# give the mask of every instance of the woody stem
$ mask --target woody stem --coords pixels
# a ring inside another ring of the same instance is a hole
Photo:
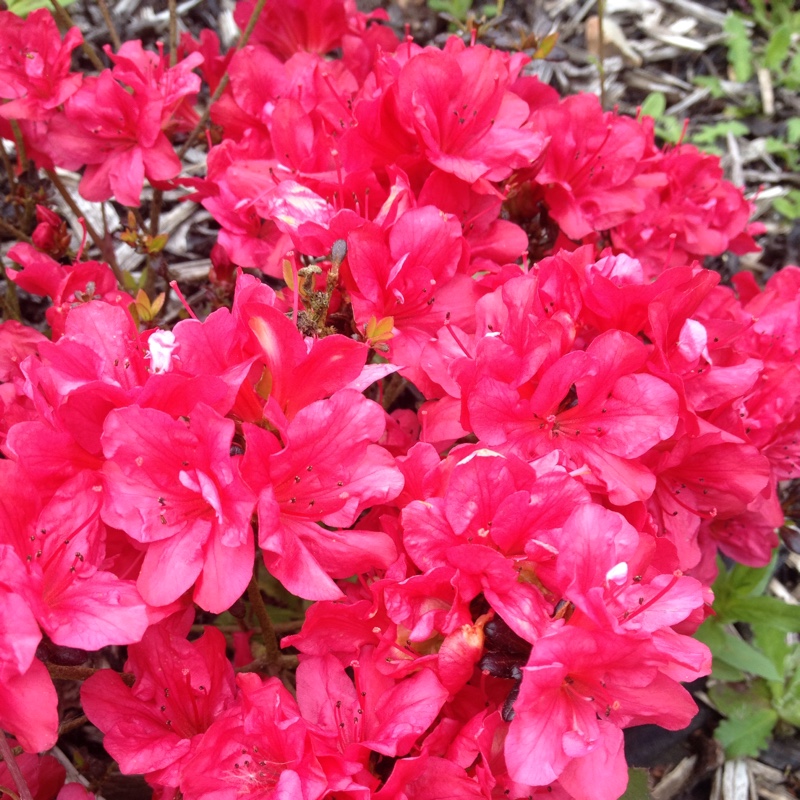
[[[273,668],[279,667],[281,663],[281,653],[277,643],[275,631],[263,600],[257,578],[258,570],[257,564],[248,587],[248,597],[258,620],[263,636],[266,652],[266,663]]]
[[[105,242],[79,208],[63,183],[54,170],[45,170],[52,183],[77,218],[83,218],[87,233],[95,245],[99,250],[102,256],[109,264],[118,282],[122,283],[122,274],[115,257],[113,249],[107,247]]]
[[[20,800],[33,800],[30,790],[15,759],[7,740],[6,735],[3,731],[0,731],[0,755],[5,762],[12,778],[18,790]]]
[[[194,142],[197,136],[208,121],[212,107],[217,102],[227,86],[230,78],[227,69],[224,74],[203,113],[184,144],[178,153],[178,157],[182,158]],[[265,5],[266,0],[257,0],[246,27],[242,33],[236,45],[236,51],[240,50],[247,44],[258,19]]]

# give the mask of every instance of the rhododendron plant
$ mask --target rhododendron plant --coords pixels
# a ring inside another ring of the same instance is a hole
[[[723,176],[717,159],[686,145],[659,148],[649,118],[625,118],[587,94],[562,98],[527,72],[529,58],[450,38],[442,48],[400,42],[377,14],[361,14],[350,0],[242,1],[234,15],[245,33],[227,55],[212,32],[184,37],[174,54],[129,41],[106,53],[113,66],[85,76],[68,65],[81,36],[75,27],[61,38],[47,10],[24,20],[0,11],[0,127],[38,168],[82,169],[80,195],[131,208],[129,239],[154,263],[161,251],[156,222],[139,231],[143,191],[188,191],[220,225],[208,290],[184,302],[189,317],[175,322],[147,292],[165,271],[123,277],[101,237],[74,252],[65,222],[41,199],[30,234],[8,251],[7,281],[21,292],[47,299],[47,335],[12,318],[0,323],[0,723],[6,732],[0,792],[25,780],[35,796],[54,797],[65,777],[44,752],[59,738],[58,694],[51,678],[83,680],[81,707],[123,773],[143,775],[159,798],[288,800],[444,800],[551,797],[560,800],[616,800],[627,785],[623,730],[650,722],[674,730],[688,726],[697,707],[683,684],[710,673],[710,652],[691,636],[710,611],[717,550],[754,566],[768,563],[782,517],[782,483],[800,478],[799,268],[786,267],[761,288],[748,272],[726,286],[699,262],[704,256],[755,250],[750,203]],[[182,173],[188,147],[207,152],[205,175]],[[71,782],[58,797],[87,797],[88,789]],[[215,102],[204,108],[203,80]]]

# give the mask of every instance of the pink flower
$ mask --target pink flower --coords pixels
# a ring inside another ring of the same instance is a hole
[[[276,677],[263,682],[255,673],[241,673],[237,678],[240,695],[239,703],[223,712],[206,731],[192,759],[184,768],[180,788],[185,800],[206,800],[210,797],[231,798],[246,796],[252,800],[320,800],[327,787],[327,780],[312,747],[308,726],[301,717],[296,702]]]
[[[57,739],[58,720],[56,692],[45,666],[34,657],[41,638],[41,633],[35,617],[25,597],[15,590],[26,568],[12,546],[0,543],[0,729],[9,731],[18,738],[20,744],[27,752],[38,752],[51,748]],[[8,782],[2,782],[6,765],[0,765],[0,786],[10,786]]]
[[[57,794],[65,779],[65,768],[52,756],[39,756],[28,753],[24,753],[15,757],[16,763],[29,789],[34,800],[52,800]],[[6,764],[3,761],[0,765],[0,787],[6,789],[17,788]],[[13,748],[16,743],[12,740],[8,745]]]
[[[418,137],[420,149],[431,164],[470,183],[482,178],[496,182],[507,178],[513,170],[531,166],[544,150],[547,138],[539,131],[525,126],[530,112],[526,102],[508,88],[523,64],[498,51],[482,46],[466,47],[460,39],[451,37],[443,50],[427,48],[404,64],[397,79],[397,112],[401,123]]]
[[[125,644],[138,641],[148,625],[146,607],[132,581],[120,580],[116,575],[103,569],[105,529],[99,515],[103,489],[101,480],[89,471],[84,471],[60,487],[45,505],[15,462],[4,460],[0,462],[2,483],[8,493],[0,501],[0,542],[12,545],[25,566],[16,577],[14,588],[22,594],[39,623],[55,644],[86,649],[96,649],[111,644]]]
[[[535,182],[539,185],[550,215],[570,239],[579,239],[592,233],[619,225],[643,209],[654,188],[666,183],[666,177],[654,169],[646,174],[642,163],[656,151],[644,130],[636,121],[619,116],[612,112],[603,113],[598,98],[589,94],[579,94],[565,98],[559,105],[548,104],[532,113],[533,124],[551,137],[542,166],[535,176]]]
[[[258,491],[259,542],[268,570],[292,592],[307,599],[336,599],[343,595],[331,578],[344,578],[376,568],[386,568],[397,556],[395,545],[387,533],[367,530],[338,530],[352,525],[363,509],[392,499],[401,491],[403,479],[388,452],[376,444],[385,428],[382,409],[354,390],[342,389],[327,400],[318,401],[299,411],[290,423],[284,437],[285,446],[282,450],[275,437],[254,426],[245,426],[246,450],[244,467],[247,482]]]
[[[73,169],[88,164],[79,187],[82,195],[86,200],[101,201],[113,197],[125,206],[138,207],[144,179],[162,181],[177,177],[182,166],[162,128],[162,101],[141,93],[130,94],[113,77],[111,71],[104,71],[96,78],[87,80],[81,90],[69,99],[64,114],[53,120],[49,142],[49,151],[57,164]]]
[[[224,636],[215,628],[208,626],[200,639],[188,643],[185,637],[193,617],[191,613],[169,618],[148,629],[141,642],[130,647],[126,671],[132,671],[136,677],[133,687],[126,686],[118,674],[110,670],[98,671],[83,684],[80,696],[85,713],[104,734],[104,746],[127,774],[147,773],[151,783],[163,786],[179,786],[182,770],[205,732],[222,712],[233,704],[235,691],[233,669],[226,656]]]
[[[624,756],[621,727],[652,721],[674,730],[687,726],[697,709],[686,690],[659,673],[647,646],[604,631],[593,633],[578,629],[564,628],[538,640],[523,673],[521,689],[514,707],[516,712],[505,745],[505,756],[511,776],[519,782],[541,787],[558,780],[576,800],[615,800],[624,792],[628,775]]]
[[[0,106],[0,115],[6,119],[27,120],[46,120],[79,88],[83,79],[82,72],[70,73],[71,52],[84,40],[78,27],[71,28],[62,41],[52,14],[46,7],[31,12],[24,20],[10,11],[0,12],[0,23],[2,27],[2,45],[0,49],[0,97],[12,101]]]
[[[148,547],[137,584],[147,602],[157,606],[169,604],[195,585],[194,597],[200,606],[218,613],[228,608],[243,592],[252,573],[254,546],[249,520],[256,499],[239,475],[238,460],[229,455],[235,424],[199,403],[188,418],[177,420],[160,411],[133,406],[110,412],[104,426],[103,447],[107,460],[103,468],[107,493],[102,518]]]

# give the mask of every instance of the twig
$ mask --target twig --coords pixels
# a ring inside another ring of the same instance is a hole
[[[88,718],[84,715],[83,715],[67,721],[61,724],[58,731],[59,737],[69,733],[83,726],[89,722]]]
[[[76,666],[65,666],[44,662],[47,668],[51,678],[58,680],[75,680],[82,681],[103,670],[90,667]],[[131,686],[135,683],[135,676],[131,673],[116,673],[126,685]]]
[[[601,109],[605,110],[605,66],[604,61],[605,39],[604,23],[605,15],[605,4],[604,0],[597,0],[597,10],[599,23],[598,28],[598,64],[600,84],[600,99]]]
[[[9,183],[10,194],[14,193],[16,185],[16,177],[15,177],[13,165],[3,143],[2,137],[0,140],[0,159],[2,159],[7,175]]]
[[[106,25],[115,50],[118,51],[121,46],[121,41],[117,32],[107,5],[106,0],[97,0],[97,2]]]
[[[63,183],[53,170],[45,170],[50,179],[70,209],[76,216],[76,218],[83,218],[87,233],[113,271],[118,282],[122,284],[122,274],[112,248],[108,248],[105,242],[100,236],[86,217],[79,208]]]
[[[194,142],[197,136],[204,127],[209,118],[211,108],[219,99],[226,88],[230,79],[227,67],[225,72],[203,113],[184,144],[178,153],[178,157],[182,158]],[[239,51],[247,44],[258,19],[265,5],[266,0],[258,0],[251,14],[246,27],[242,33],[234,50]]]
[[[248,596],[257,618],[262,632],[265,646],[265,663],[272,668],[277,668],[281,666],[282,657],[272,623],[263,600],[257,579],[258,567],[257,564],[253,575],[248,586]]]
[[[21,172],[25,172],[28,167],[28,161],[23,139],[22,134],[17,121],[12,119],[9,122],[15,142],[17,153],[17,159]]]
[[[24,778],[13,754],[4,732],[0,730],[0,755],[5,762],[11,776],[18,790],[20,800],[33,800],[30,790]]]
[[[101,72],[105,69],[105,66],[93,47],[89,43],[84,40],[81,44],[81,49],[97,70]],[[55,14],[63,26],[69,28],[74,27],[74,23],[68,12],[59,4],[58,0],[49,0],[54,8]]]
[[[17,321],[21,321],[21,312],[17,292],[17,288],[15,283],[8,279],[4,262],[0,258],[0,279],[5,279],[6,291],[2,298],[4,315],[5,319],[13,319]]]
[[[176,0],[168,0],[169,12],[169,38],[170,60],[170,66],[173,67],[177,64],[178,18]]]
[[[22,241],[30,244],[32,242],[31,238],[22,231],[13,225],[5,221],[0,218],[0,230],[8,235],[12,236],[19,241]]]

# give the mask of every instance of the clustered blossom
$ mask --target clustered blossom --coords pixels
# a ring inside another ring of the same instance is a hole
[[[782,520],[779,482],[800,478],[800,268],[786,267],[760,289],[748,272],[726,287],[697,258],[754,249],[748,201],[722,177],[717,160],[685,145],[658,149],[650,119],[623,119],[586,94],[564,99],[524,71],[528,58],[450,39],[442,50],[402,41],[348,0],[268,2],[247,47],[223,57],[213,34],[183,39],[177,65],[131,41],[110,53],[113,68],[90,78],[69,71],[69,53],[81,40],[75,29],[61,41],[46,10],[21,20],[3,11],[0,47],[0,116],[14,120],[38,165],[83,168],[82,196],[138,207],[144,180],[160,187],[181,172],[173,141],[196,124],[200,73],[213,91],[226,69],[231,81],[210,113],[223,138],[209,150],[207,176],[185,180],[222,227],[213,259],[219,282],[236,281],[232,304],[165,330],[141,328],[107,264],[77,259],[67,264],[58,218],[44,208],[33,243],[12,247],[7,277],[29,293],[49,298],[50,338],[12,320],[0,326],[0,724],[26,752],[18,761],[32,784],[60,787],[64,777],[50,760],[30,755],[52,747],[58,736],[57,696],[37,645],[88,650],[127,644],[127,682],[110,669],[97,672],[82,685],[82,705],[124,773],[144,775],[159,797],[248,797],[260,800],[616,799],[627,786],[622,730],[645,723],[683,729],[697,709],[681,683],[709,674],[710,653],[690,636],[709,613],[717,550],[750,565],[767,564]],[[237,640],[235,673],[219,629],[189,638],[195,607],[218,615],[251,591],[254,561],[309,607],[301,629],[281,642],[298,654],[295,695]],[[385,409],[373,384],[388,377],[412,383],[419,405]],[[244,28],[255,3],[245,0],[235,13]],[[71,783],[58,797],[89,796]]]

